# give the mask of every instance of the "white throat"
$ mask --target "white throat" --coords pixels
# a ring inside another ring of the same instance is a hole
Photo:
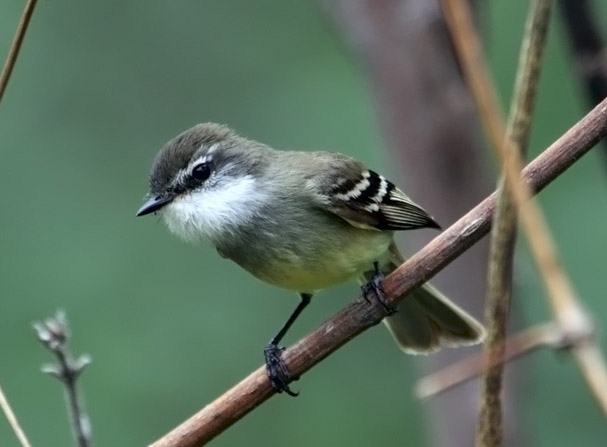
[[[265,194],[257,189],[255,179],[249,176],[231,179],[223,185],[217,185],[213,187],[192,192],[179,197],[162,209],[162,215],[170,230],[177,235],[189,241],[198,241],[202,239],[209,239],[213,242],[226,236],[236,230],[238,226],[251,221],[256,215],[265,198]]]

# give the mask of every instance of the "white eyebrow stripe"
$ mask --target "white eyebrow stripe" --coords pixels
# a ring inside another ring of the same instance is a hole
[[[208,149],[207,154],[207,155],[211,155],[219,146],[219,143],[215,143]]]
[[[171,183],[172,186],[178,185],[183,183],[187,178],[190,174],[194,166],[202,163],[206,163],[212,160],[211,154],[219,147],[219,143],[216,143],[210,147],[206,154],[190,162],[186,168],[182,169],[176,174],[174,179]]]
[[[173,181],[172,183],[171,181],[171,186],[175,186],[183,183],[187,177],[188,176],[189,168],[185,168],[187,169],[183,169],[179,170]]]
[[[200,157],[195,160],[191,162],[189,166],[193,166],[198,164],[201,163],[205,163],[209,157],[207,156],[209,155],[205,155],[201,157]]]
[[[207,153],[207,154],[198,158],[190,163],[186,169],[186,170],[190,171],[192,168],[198,164],[203,163],[207,163],[205,162],[211,161],[212,158],[208,152]]]

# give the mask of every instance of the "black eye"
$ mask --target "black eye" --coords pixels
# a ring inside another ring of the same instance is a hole
[[[211,173],[211,169],[209,165],[206,163],[201,163],[197,165],[192,169],[192,177],[200,181],[204,181],[208,179]]]

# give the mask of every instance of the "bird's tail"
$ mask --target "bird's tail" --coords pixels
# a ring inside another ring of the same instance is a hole
[[[436,351],[444,346],[455,347],[476,344],[482,342],[485,336],[485,330],[479,322],[451,301],[444,295],[430,284],[426,283],[413,291],[400,302],[397,313],[383,320],[399,346],[405,352],[411,354],[426,354]],[[390,263],[382,267],[383,273],[388,274],[398,267],[405,260],[393,243],[390,249],[391,259]],[[369,279],[371,272],[365,275]]]

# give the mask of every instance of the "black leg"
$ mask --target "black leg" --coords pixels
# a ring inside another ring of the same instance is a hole
[[[377,261],[373,263],[374,269],[374,273],[369,282],[360,287],[364,297],[367,302],[370,302],[370,296],[373,295],[373,298],[379,302],[389,316],[397,312],[396,307],[386,302],[385,292],[381,288],[380,284],[384,277],[383,273],[379,270],[379,264]]]
[[[297,396],[298,393],[291,391],[288,385],[291,381],[299,379],[293,377],[280,357],[284,349],[278,346],[278,345],[289,329],[304,309],[311,301],[312,295],[305,293],[300,293],[301,301],[291,315],[287,321],[276,335],[271,340],[264,350],[264,354],[267,374],[273,387],[278,393],[285,392],[292,396]]]

